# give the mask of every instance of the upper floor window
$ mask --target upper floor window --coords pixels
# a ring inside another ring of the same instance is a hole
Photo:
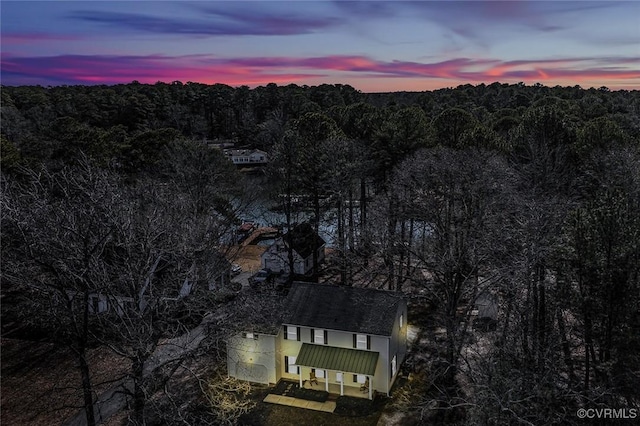
[[[293,327],[284,325],[284,339],[289,340],[295,340],[300,341],[300,328],[298,327]]]
[[[328,334],[327,330],[325,330],[311,329],[311,341],[312,343],[323,344],[328,344]]]
[[[371,340],[369,335],[355,334],[353,336],[353,347],[357,349],[363,349],[370,350],[371,348]]]

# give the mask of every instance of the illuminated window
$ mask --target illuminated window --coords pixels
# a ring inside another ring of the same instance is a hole
[[[397,369],[397,364],[396,355],[394,355],[391,362],[391,375],[392,377],[396,375]]]
[[[299,374],[299,367],[295,365],[296,361],[296,357],[294,356],[285,356],[285,372],[295,374]]]
[[[286,326],[285,324],[284,329],[285,333],[284,334],[284,338],[287,340],[295,340],[300,341],[300,328],[298,327],[294,327]]]
[[[354,374],[353,377],[353,382],[355,383],[364,384],[366,381],[366,375],[356,374]]]
[[[367,335],[355,334],[354,335],[353,347],[357,349],[363,349],[370,350],[371,346],[370,340],[370,336]]]
[[[336,381],[338,382],[342,382],[343,380],[343,373],[339,372],[337,372],[336,375]]]
[[[321,344],[328,344],[328,334],[327,330],[323,330],[311,329],[311,341],[312,343]]]

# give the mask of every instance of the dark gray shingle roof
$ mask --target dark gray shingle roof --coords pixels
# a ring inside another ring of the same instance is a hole
[[[319,249],[325,242],[314,230],[310,224],[305,222],[296,226],[283,236],[284,241],[289,245],[304,259],[312,255],[313,251]]]
[[[376,335],[391,336],[397,308],[403,299],[400,294],[388,291],[322,284],[295,282],[292,287],[285,305],[284,323],[294,325]]]

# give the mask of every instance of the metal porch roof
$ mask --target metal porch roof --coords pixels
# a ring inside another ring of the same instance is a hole
[[[379,353],[370,351],[355,349],[341,348],[323,345],[303,343],[296,359],[297,365],[330,370],[373,376],[375,373]]]

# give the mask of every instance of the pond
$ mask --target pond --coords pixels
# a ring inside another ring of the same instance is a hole
[[[250,176],[246,178],[247,189],[244,199],[235,200],[234,205],[236,207],[243,222],[253,222],[259,227],[267,227],[284,228],[286,225],[286,215],[278,209],[278,203],[268,197],[268,192],[265,188],[268,184],[264,178]],[[337,210],[333,208],[323,210],[321,215],[319,227],[319,234],[325,241],[328,248],[336,245],[337,237]],[[292,216],[292,223],[300,223],[312,220],[314,216],[313,210],[306,208],[300,208]],[[267,239],[256,243],[262,246],[266,246],[273,242]],[[358,218],[360,212],[353,214]]]

